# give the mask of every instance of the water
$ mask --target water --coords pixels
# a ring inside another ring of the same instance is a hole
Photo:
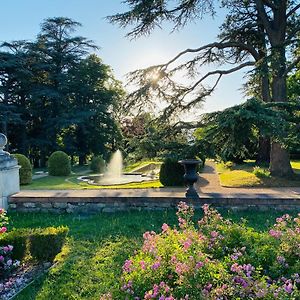
[[[117,150],[112,156],[112,157],[107,167],[107,170],[105,174],[104,175],[104,179],[108,178],[111,179],[116,179],[121,178],[122,174],[123,164],[123,159],[122,154],[120,150]]]
[[[149,181],[153,180],[153,176],[145,176],[140,173],[136,173],[124,174],[122,173],[123,165],[123,159],[121,151],[117,150],[113,155],[107,167],[107,171],[102,175],[83,176],[78,179],[88,182],[89,184],[102,185],[114,185],[137,182]]]

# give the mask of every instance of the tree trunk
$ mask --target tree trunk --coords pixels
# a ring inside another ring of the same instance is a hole
[[[268,137],[259,136],[259,143],[258,152],[256,160],[256,164],[259,165],[269,165],[270,161],[270,153],[271,147],[270,138]]]
[[[285,50],[283,44],[282,46],[274,49],[272,54],[273,56],[272,71],[273,75],[272,82],[272,98],[273,102],[287,102],[287,86],[285,73],[286,65]],[[293,170],[290,163],[289,153],[282,145],[277,142],[273,141],[271,146],[270,165],[270,171],[272,176],[289,177],[293,174]]]
[[[290,177],[294,174],[291,166],[288,151],[282,147],[279,143],[275,142],[272,142],[271,148],[270,161],[270,171],[273,176],[286,177]]]
[[[86,158],[86,156],[84,155],[80,155],[79,158],[79,165],[82,166],[87,163]]]

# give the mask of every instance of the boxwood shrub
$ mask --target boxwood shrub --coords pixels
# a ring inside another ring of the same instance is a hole
[[[105,162],[103,158],[101,157],[103,156],[94,156],[91,161],[90,168],[94,173],[103,173],[105,170]]]
[[[25,155],[19,154],[13,154],[13,157],[17,158],[18,164],[21,167],[19,171],[20,177],[20,184],[23,185],[30,184],[32,181],[32,168],[31,164],[29,160]]]
[[[165,186],[180,186],[184,185],[184,181],[183,177],[184,173],[184,169],[183,166],[178,163],[178,161],[172,158],[167,158],[163,163],[161,166],[159,177],[161,183]]]
[[[22,261],[26,254],[27,241],[29,234],[29,230],[23,229],[17,229],[19,230],[14,230],[9,232],[6,234],[1,236],[0,241],[0,247],[4,246],[11,245],[13,246],[13,250],[11,256],[13,260],[17,260]]]
[[[49,228],[26,229],[16,229],[7,233],[7,234],[1,236],[0,241],[0,247],[3,246],[12,245],[13,247],[12,256],[11,254],[12,259],[22,261],[26,255],[30,254],[32,258],[38,262],[43,261],[52,261],[54,258],[61,250],[68,232],[69,231],[67,227],[47,227]]]
[[[56,176],[68,176],[71,172],[71,164],[70,160],[68,156],[65,152],[61,151],[54,151],[49,158],[48,163],[48,169],[49,175]]]
[[[52,261],[55,257],[61,250],[64,244],[67,235],[69,231],[67,227],[62,226],[57,228],[53,227],[49,227],[44,229],[39,228],[34,230],[29,237],[29,251],[33,259],[40,261]]]

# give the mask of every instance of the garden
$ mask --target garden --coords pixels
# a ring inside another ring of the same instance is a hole
[[[276,300],[300,300],[300,60],[299,56],[300,4],[296,1],[255,0],[245,1],[226,0],[218,2],[177,0],[146,1],[142,0],[99,1],[92,4],[88,1],[76,1],[64,11],[62,1],[55,9],[84,19],[84,11],[95,12],[110,8],[110,13],[102,16],[105,23],[99,34],[95,35],[96,22],[87,13],[89,29],[70,17],[48,17],[42,21],[38,30],[27,39],[7,40],[0,45],[0,219],[0,299],[7,300],[114,300],[244,300],[251,299]],[[213,28],[212,23],[200,24],[211,16],[217,18],[219,28],[206,44],[205,28]],[[236,87],[237,77],[240,81],[239,99],[234,99],[232,90],[229,94],[226,78],[231,74],[237,76],[229,85]],[[107,38],[104,53],[92,39],[92,35]],[[133,45],[114,39],[125,30]],[[45,1],[42,9],[31,8],[30,14],[52,11]],[[36,28],[26,14],[27,19],[17,27],[20,32],[27,23]],[[155,64],[151,59],[157,48],[161,52]],[[14,36],[10,20],[6,20],[10,38]],[[202,44],[192,48],[200,33]],[[169,30],[175,38],[169,42]],[[165,53],[172,53],[168,59],[163,58]],[[147,59],[152,65],[145,67]],[[212,103],[209,109],[203,104]],[[215,95],[220,85],[222,91]],[[126,83],[118,79],[126,77]],[[181,44],[190,42],[185,48]],[[10,6],[9,0],[3,6]]]
[[[9,233],[25,232],[29,230],[35,232],[45,232],[36,245],[44,250],[35,249],[42,261],[49,260],[45,250],[47,242],[56,240],[55,235],[47,235],[54,232],[54,227],[64,238],[68,227],[68,234],[63,247],[54,259],[54,263],[47,273],[41,272],[34,282],[22,291],[15,299],[136,299],[218,299],[293,299],[298,299],[299,295],[299,218],[296,211],[289,215],[273,210],[265,212],[250,211],[244,212],[220,211],[221,214],[205,205],[202,210],[197,210],[194,217],[191,208],[182,203],[177,212],[172,210],[160,211],[126,212],[111,214],[85,215],[19,214],[14,213],[9,215],[8,232],[1,235],[1,239],[13,243],[17,236]],[[28,254],[22,260],[19,253],[20,266],[28,264]],[[23,249],[18,241],[14,250]],[[61,237],[58,241],[61,246]]]

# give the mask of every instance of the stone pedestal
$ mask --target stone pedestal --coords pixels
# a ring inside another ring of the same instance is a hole
[[[3,150],[7,143],[7,139],[4,134],[0,133],[0,207],[6,209],[8,208],[8,197],[11,195],[16,193],[20,191],[19,178],[19,168],[17,160],[8,153]]]

